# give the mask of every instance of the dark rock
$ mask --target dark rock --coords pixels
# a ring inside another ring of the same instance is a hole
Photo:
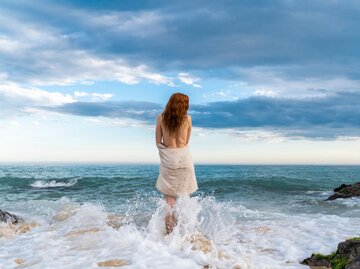
[[[21,222],[23,222],[23,220],[15,215],[5,211],[0,210],[0,222],[3,222],[13,224],[17,224]]]
[[[301,262],[301,264],[304,264],[310,266],[318,266],[329,267],[331,266],[330,262],[328,258],[328,256],[321,255],[317,254],[312,254],[311,257],[306,259]]]
[[[316,254],[312,254],[311,257],[304,260],[300,263],[307,265],[311,267],[322,266],[331,268],[344,269],[360,269],[360,237],[356,237],[358,238],[353,238],[339,243],[336,252],[329,255]]]
[[[338,244],[338,248],[337,253],[340,255],[345,257],[351,261],[356,260],[354,259],[360,258],[360,238],[353,238],[355,239],[350,239],[345,241]]]
[[[351,263],[351,264],[346,266],[345,269],[359,269],[360,267],[360,257],[358,257],[358,258]]]
[[[340,186],[334,189],[334,191],[335,193],[327,198],[326,200],[334,200],[338,198],[348,198],[353,197],[360,196],[360,182],[356,182],[358,183],[350,184],[343,184]]]

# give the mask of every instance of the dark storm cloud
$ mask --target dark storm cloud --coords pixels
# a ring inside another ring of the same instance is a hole
[[[333,139],[339,136],[360,136],[360,92],[340,92],[339,93],[324,97],[316,97],[299,99],[260,97],[251,97],[234,101],[212,102],[204,104],[191,105],[190,111],[193,121],[193,126],[214,129],[261,129],[276,130],[286,136],[291,137],[303,137],[311,139]],[[154,124],[156,120],[156,115],[161,112],[163,108],[160,104],[145,102],[114,102],[92,103],[77,102],[45,109],[62,113],[84,116],[101,116],[113,118],[130,118],[143,121],[149,124]]]
[[[78,102],[65,104],[61,106],[55,107],[39,107],[47,110],[60,113],[67,114],[82,116],[99,117],[99,116],[113,118],[130,118],[143,121],[148,122],[154,121],[158,112],[161,110],[161,106],[158,104],[149,102],[129,101],[123,102]]]
[[[19,2],[6,1],[1,4],[21,20],[31,20],[37,23],[54,27],[62,32],[75,48],[87,50],[102,57],[123,57],[135,63],[145,63],[162,71],[185,69],[197,69],[210,75],[235,77],[240,75],[229,70],[234,67],[271,66],[284,66],[282,76],[306,77],[313,76],[341,75],[359,79],[360,45],[360,32],[359,1],[287,1],[283,0],[267,1],[185,1],[61,1],[62,9],[57,9],[60,2],[45,1]],[[95,23],[93,18],[108,14],[117,16],[118,20],[114,19],[112,23],[101,24],[102,17]],[[287,73],[286,65],[295,65],[301,68],[290,70],[297,73]],[[141,24],[141,19],[148,20],[148,23]]]

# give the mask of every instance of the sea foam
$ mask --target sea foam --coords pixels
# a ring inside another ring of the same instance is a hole
[[[65,187],[69,187],[73,186],[77,183],[77,179],[71,179],[70,181],[66,182],[59,181],[53,180],[49,181],[41,180],[37,180],[30,184],[31,187],[36,188],[52,188]]]
[[[133,212],[130,205],[127,212],[107,212],[102,204],[86,203],[77,203],[65,197],[56,201],[44,200],[21,202],[13,206],[24,219],[39,222],[39,226],[26,233],[11,239],[0,238],[0,268],[18,268],[15,260],[20,259],[25,262],[19,267],[28,267],[36,269],[44,269],[48,268],[65,269],[98,268],[97,262],[122,258],[130,263],[123,268],[165,268],[200,269],[207,265],[219,269],[230,269],[239,267],[243,269],[274,269],[278,268],[295,269],[308,268],[298,263],[314,252],[329,253],[336,248],[337,243],[348,237],[357,235],[360,218],[348,218],[334,215],[308,214],[291,215],[254,210],[227,202],[220,202],[211,196],[196,196],[179,198],[174,211],[179,223],[170,235],[165,234],[164,217],[169,209],[163,199],[154,197],[143,199],[139,197],[137,208],[141,205],[145,208],[154,201],[156,210],[139,225],[134,221],[129,221]],[[108,222],[110,214],[115,214],[120,222],[118,226],[109,226]],[[197,235],[201,245],[193,243]]]

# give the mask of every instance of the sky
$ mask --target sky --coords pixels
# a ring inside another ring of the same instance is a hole
[[[192,117],[193,125],[190,147],[195,163],[240,164],[360,164],[360,2],[355,0],[333,0],[215,1],[203,0],[161,1],[134,1],[130,0],[112,1],[44,1],[0,0],[0,162],[88,162],[111,163],[159,163],[159,158],[155,142],[156,116],[162,112],[171,94],[181,92],[190,96],[189,113]]]

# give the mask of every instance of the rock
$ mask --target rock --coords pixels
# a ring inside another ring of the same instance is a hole
[[[23,220],[17,216],[8,212],[0,210],[0,222],[3,222],[13,224],[19,224],[17,223],[23,222]]]
[[[67,219],[76,214],[76,210],[73,208],[66,208],[61,210],[54,216],[52,217],[53,221],[60,222],[67,220]]]
[[[19,265],[24,263],[24,260],[18,258],[14,260],[15,263]]]
[[[272,230],[268,227],[266,226],[261,226],[259,227],[255,227],[253,228],[256,232],[261,233],[266,233]]]
[[[335,188],[334,191],[335,193],[327,198],[326,200],[334,200],[338,198],[348,198],[353,197],[360,196],[360,182],[356,182],[358,183],[350,184],[343,184],[339,187]]]
[[[11,237],[17,233],[24,233],[29,231],[33,228],[39,226],[39,224],[35,223],[25,223],[25,221],[21,218],[15,215],[5,211],[0,210],[0,222],[5,222],[3,223],[9,224],[8,225],[0,227],[0,237],[4,237],[8,238]]]
[[[351,264],[346,267],[346,269],[359,269],[360,267],[360,257],[358,257],[358,258],[351,263]]]
[[[118,267],[126,265],[128,265],[131,263],[127,260],[123,259],[113,259],[115,260],[110,260],[99,262],[96,264],[100,267]]]
[[[32,228],[37,227],[40,225],[36,223],[21,223],[23,224],[15,225],[17,226],[13,225],[12,225],[14,230],[18,233],[25,233],[31,230]]]
[[[356,260],[354,259],[360,258],[360,236],[359,238],[355,238],[347,240],[338,244],[337,254],[338,252],[338,254],[347,258],[351,261]]]
[[[11,238],[17,234],[20,234],[25,233],[29,231],[33,228],[39,226],[39,224],[35,223],[27,223],[13,224],[9,223],[9,224],[4,226],[0,226],[0,237],[3,237],[8,239]]]
[[[85,229],[75,230],[68,233],[67,232],[67,236],[73,236],[82,235],[88,233],[96,233],[100,231],[100,229],[98,228],[91,228],[89,229]]]
[[[312,254],[311,257],[304,260],[300,263],[307,265],[312,268],[320,267],[331,268],[331,264],[329,260],[329,256],[331,255],[324,256],[326,255],[316,254]]]
[[[213,250],[213,246],[212,241],[205,237],[205,235],[201,234],[196,234],[191,236],[190,241],[193,245],[192,250],[199,250],[205,253],[205,254],[210,252]]]
[[[120,216],[115,214],[110,214],[107,216],[107,220],[106,224],[111,227],[117,230],[122,226],[121,222],[124,221],[125,217],[124,216]]]
[[[336,251],[329,255],[316,254],[312,254],[311,257],[304,260],[300,263],[307,265],[313,269],[327,268],[346,269],[360,269],[360,237],[355,238],[349,239],[339,243]]]

